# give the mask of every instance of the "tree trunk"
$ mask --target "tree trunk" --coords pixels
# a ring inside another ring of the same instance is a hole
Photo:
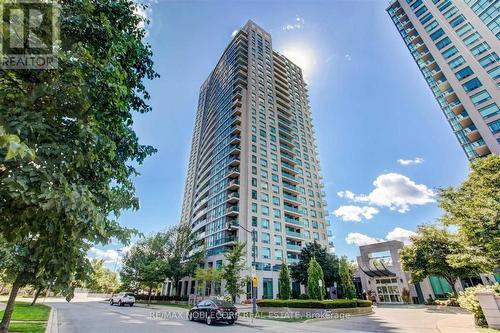
[[[152,288],[150,285],[148,293],[148,300],[147,304],[149,307],[151,299]]]
[[[34,294],[34,298],[31,304],[32,307],[36,302],[40,294],[43,290],[44,289],[43,287],[39,287],[36,291],[35,296]]]
[[[450,278],[446,278],[447,282],[449,283],[453,293],[453,297],[456,298],[457,298],[458,294],[456,289],[455,284],[456,279]]]
[[[21,286],[21,281],[20,277],[17,277],[12,286],[12,288],[9,297],[0,326],[0,333],[8,333],[8,329],[14,308],[15,299],[16,299],[19,290]]]

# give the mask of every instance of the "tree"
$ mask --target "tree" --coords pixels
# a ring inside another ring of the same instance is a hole
[[[309,262],[307,283],[308,293],[310,299],[314,299],[323,300],[325,293],[325,284],[324,280],[323,271],[321,267],[314,257]]]
[[[241,273],[245,268],[246,243],[236,243],[230,251],[226,252],[224,256],[224,260],[222,268],[222,278],[225,282],[225,287],[226,291],[230,294],[234,303],[236,300],[236,296],[244,292],[245,280]]]
[[[290,299],[291,291],[291,278],[288,266],[288,264],[284,261],[281,266],[278,285],[279,287],[279,298],[285,300],[286,300]]]
[[[195,281],[198,281],[197,291],[197,295],[202,295],[203,293],[203,287],[207,288],[208,284],[210,284],[214,282],[220,282],[222,278],[222,272],[219,270],[215,268],[210,268],[202,269],[204,268],[200,268],[196,269],[194,277]]]
[[[195,235],[192,233],[188,224],[182,224],[171,228],[167,231],[166,250],[168,253],[168,267],[166,277],[173,281],[174,295],[178,294],[177,286],[182,278],[193,275],[196,269],[203,260],[204,254],[202,250],[197,247],[198,242]]]
[[[32,149],[29,148],[26,144],[22,142],[17,135],[11,134],[6,133],[5,128],[0,124],[0,161],[13,159],[18,158],[24,158],[28,157],[32,160],[36,157]],[[4,168],[3,164],[0,164],[0,173],[4,172]]]
[[[119,288],[119,283],[117,278],[117,274],[104,266],[104,260],[93,259],[91,263],[92,267],[92,273],[89,281],[86,285],[87,288],[93,291],[98,292],[110,293],[115,291]]]
[[[0,326],[0,332],[5,333],[8,329],[16,295],[19,289],[29,283],[32,277],[56,277],[62,293],[68,298],[72,297],[73,283],[77,277],[86,280],[92,272],[86,254],[90,244],[98,243],[107,244],[113,237],[126,245],[133,232],[120,226],[117,220],[122,209],[138,209],[138,201],[131,178],[137,174],[136,166],[154,151],[153,147],[141,145],[132,127],[132,112],[144,113],[151,110],[146,101],[149,97],[142,80],[155,78],[150,48],[144,41],[145,32],[141,25],[142,18],[135,14],[137,6],[130,0],[67,0],[56,2],[60,10],[60,35],[64,37],[56,54],[59,66],[53,70],[20,70],[0,69],[0,122],[8,133],[16,133],[36,154],[35,160],[17,159],[1,160],[0,185],[0,233],[9,244],[23,244],[22,264],[8,268],[13,279],[12,288]]]
[[[404,270],[410,272],[412,283],[420,282],[428,276],[432,275],[444,278],[449,284],[456,297],[456,292],[455,283],[458,278],[463,277],[470,277],[477,276],[481,271],[481,264],[473,260],[467,260],[459,266],[453,264],[452,258],[457,255],[462,256],[467,253],[467,249],[457,235],[449,233],[446,229],[440,227],[428,225],[417,227],[417,234],[410,237],[412,244],[404,247],[400,253],[401,262]]]
[[[171,236],[168,232],[159,232],[142,239],[132,246],[129,252],[124,255],[123,264],[120,274],[122,281],[128,286],[135,287],[135,290],[145,287],[148,291],[148,305],[150,301],[152,290],[156,288],[165,281],[169,268],[168,258],[170,254],[166,245]]]
[[[319,264],[323,268],[325,283],[326,283],[325,287],[330,287],[334,285],[334,282],[340,282],[339,273],[339,260],[335,255],[328,253],[328,250],[315,241],[306,245],[301,251],[299,255],[299,262],[291,265],[291,277],[305,285],[307,284],[308,276],[307,272],[310,260],[314,257]]]
[[[340,284],[343,296],[346,298],[351,299],[355,298],[356,294],[355,286],[353,282],[353,271],[351,267],[349,262],[346,257],[342,257],[340,260],[339,266]]]
[[[477,159],[470,164],[471,171],[467,179],[457,189],[451,188],[442,189],[439,193],[439,205],[445,212],[440,221],[446,226],[458,226],[458,231],[468,248],[477,255],[485,256],[485,271],[500,267],[500,156],[492,154],[485,158]]]

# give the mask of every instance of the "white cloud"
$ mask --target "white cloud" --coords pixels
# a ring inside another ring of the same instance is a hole
[[[347,244],[353,244],[357,246],[369,245],[370,244],[387,241],[394,240],[402,241],[406,244],[410,243],[409,237],[416,234],[415,232],[398,227],[396,227],[386,235],[385,239],[380,239],[376,238],[360,233],[355,232],[349,233],[345,239]]]
[[[240,30],[233,30],[233,32],[231,34],[232,37],[234,38],[239,31]]]
[[[131,247],[134,245],[132,244],[128,245],[130,246],[126,246],[118,250],[112,249],[101,249],[94,247],[91,248],[88,253],[89,258],[94,258],[103,260],[107,264],[111,263],[120,262],[123,255],[129,252]]]
[[[117,260],[119,255],[118,251],[111,249],[109,249],[105,250],[94,247],[92,247],[89,251],[88,253],[90,258],[94,258],[102,260],[106,263],[110,263],[118,261]]]
[[[349,199],[355,202],[366,202],[374,206],[380,206],[387,207],[391,210],[396,210],[401,213],[409,211],[411,205],[423,205],[434,202],[435,192],[423,184],[418,184],[406,176],[395,173],[383,174],[377,177],[373,184],[375,188],[372,192],[367,195],[357,195],[349,191],[344,191],[338,192],[339,196]]]
[[[352,59],[353,58],[349,55],[351,54],[345,54],[345,58],[347,61],[351,61]]]
[[[386,239],[389,240],[398,240],[403,242],[406,244],[410,243],[410,241],[409,237],[415,235],[416,235],[416,233],[412,231],[398,227],[396,227],[386,235]]]
[[[344,191],[341,191],[337,192],[337,195],[341,198],[345,198],[350,200],[354,200],[355,198],[355,194],[352,192],[348,190]]]
[[[420,157],[417,157],[413,159],[399,159],[396,161],[400,164],[405,166],[415,164],[420,164],[424,162],[424,159]]]
[[[294,22],[293,23],[289,23],[283,26],[283,28],[282,28],[284,31],[299,30],[303,28],[305,23],[304,19],[300,17],[296,17]]]
[[[139,24],[139,28],[144,28],[146,31],[146,37],[149,33],[149,32],[147,28],[152,25],[152,5],[157,2],[155,1],[157,0],[137,0],[135,5],[134,6],[134,14],[138,16],[141,20]],[[147,5],[145,9],[143,5]]]
[[[363,218],[367,220],[372,219],[375,215],[379,213],[378,209],[374,207],[364,206],[344,205],[346,206],[341,206],[336,210],[334,212],[335,216],[340,217],[344,221],[349,221],[360,222]]]
[[[349,233],[346,238],[345,241],[349,244],[353,244],[357,246],[369,245],[370,244],[377,243],[383,241],[383,240],[371,237],[360,233],[355,232],[353,233]]]

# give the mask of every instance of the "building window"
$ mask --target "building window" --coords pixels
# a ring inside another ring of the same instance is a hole
[[[465,19],[463,15],[460,15],[454,19],[451,22],[450,20],[450,24],[453,28],[459,25],[460,24],[465,21]]]
[[[481,114],[484,119],[488,118],[500,113],[498,105],[496,103],[492,103],[492,104],[486,106],[480,109],[479,108],[479,113]]]
[[[464,63],[466,62],[462,56],[459,56],[448,63],[451,69],[454,69],[458,67]]]
[[[479,79],[475,78],[471,80],[462,85],[465,91],[468,92],[472,91],[482,86],[482,84]]]
[[[482,90],[482,91],[478,93],[471,96],[471,100],[476,106],[490,99],[491,99],[491,97],[489,93],[485,90]]]
[[[456,73],[455,74],[457,78],[457,79],[462,80],[474,74],[474,73],[470,67],[468,66],[464,68]]]
[[[271,249],[267,247],[263,247],[262,250],[262,258],[265,259],[270,259],[271,257],[270,250]]]
[[[281,246],[282,244],[282,236],[280,235],[275,235],[274,238],[274,244],[278,246]]]
[[[472,54],[475,56],[477,56],[485,52],[490,49],[490,45],[485,42],[482,43],[471,49]]]
[[[496,53],[494,51],[493,53],[479,60],[480,63],[484,68],[495,62],[497,62],[500,60]]]
[[[436,47],[439,49],[441,49],[450,44],[451,43],[451,39],[450,41],[449,37],[446,37],[440,41],[437,44],[436,42]]]
[[[444,35],[444,31],[441,27],[440,29],[436,30],[434,33],[430,34],[431,39],[434,41]]]
[[[447,59],[453,56],[458,53],[458,50],[454,46],[442,52],[443,57],[446,59]]]
[[[493,134],[495,134],[500,133],[500,119],[488,124],[488,126]]]
[[[263,229],[269,229],[269,225],[270,223],[268,219],[263,218],[261,221],[261,225]]]
[[[261,240],[261,242],[265,244],[269,244],[270,242],[270,234],[268,233],[262,233]]]

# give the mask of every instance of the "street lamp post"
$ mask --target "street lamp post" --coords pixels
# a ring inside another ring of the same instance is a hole
[[[254,279],[256,279],[256,250],[255,252],[256,246],[256,231],[254,227],[252,230],[250,230],[238,224],[238,226],[248,233],[252,234],[252,262],[253,270],[255,270],[255,275],[252,279],[251,285],[252,289],[252,311],[254,316],[254,318],[257,311],[256,303],[257,293],[257,287]],[[232,229],[233,225],[229,222],[228,224],[227,222],[227,229]]]

